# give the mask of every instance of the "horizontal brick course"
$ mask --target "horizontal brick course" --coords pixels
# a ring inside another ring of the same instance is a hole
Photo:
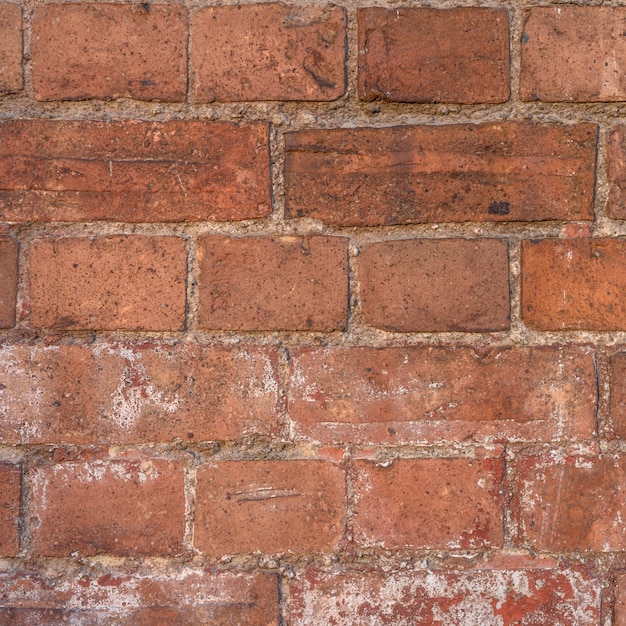
[[[183,102],[186,96],[187,66],[186,44],[188,27],[186,10],[180,3],[164,4],[51,3],[35,7],[33,18],[32,65],[35,97],[40,100],[82,100],[92,98],[116,98],[123,97],[145,100]]]
[[[345,89],[345,42],[346,10],[337,6],[303,6],[268,3],[264,4],[210,7],[195,10],[192,20],[191,70],[193,99],[198,102],[261,100],[288,100],[321,101],[334,100],[343,94]]]
[[[456,103],[505,102],[509,97],[509,47],[507,14],[505,10],[473,7],[442,10],[426,8],[389,8],[361,8],[357,11],[359,55],[359,96],[365,100],[380,99],[402,102],[449,102]]]
[[[482,353],[473,348],[456,347],[354,348],[299,349],[291,353],[289,383],[287,393],[289,414],[298,434],[325,443],[433,443],[455,441],[590,439],[594,432],[596,419],[596,386],[593,351],[585,348],[533,348],[493,349]]]
[[[252,219],[267,215],[270,210],[268,132],[267,124],[259,123],[238,125],[220,122],[172,121],[167,122],[10,120],[0,123],[0,216],[7,222],[51,221],[79,222],[96,220],[142,222]]]
[[[417,126],[295,131],[286,134],[285,188],[287,217],[312,217],[332,225],[367,226],[437,222],[496,221],[587,220],[593,218],[594,181],[597,129],[593,124],[562,125],[502,122],[486,124]]]

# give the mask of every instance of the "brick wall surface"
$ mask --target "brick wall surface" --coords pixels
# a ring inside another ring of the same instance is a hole
[[[335,626],[626,626],[626,8],[617,0],[362,0],[263,2],[256,0],[106,1],[0,0],[0,624],[15,626],[161,626],[168,625]]]

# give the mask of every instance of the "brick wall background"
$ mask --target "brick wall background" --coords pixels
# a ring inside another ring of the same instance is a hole
[[[25,2],[0,2],[0,623],[23,625],[124,625],[269,624],[626,625],[626,198],[626,8],[610,2],[456,1],[347,0],[335,6],[313,0],[287,4],[189,2]]]

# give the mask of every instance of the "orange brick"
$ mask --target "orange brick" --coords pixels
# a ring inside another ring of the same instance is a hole
[[[33,86],[37,100],[82,100],[92,98],[106,99],[124,97],[146,100],[183,102],[186,96],[187,68],[187,15],[184,7],[176,2],[165,5],[143,3],[123,4],[87,3],[83,4],[52,3],[36,6],[33,15],[33,35],[32,50]]]
[[[311,217],[328,224],[346,226],[369,226],[437,222],[495,221],[588,220],[593,218],[593,209],[597,127],[591,124],[568,126],[510,122],[491,124],[442,125],[295,131],[286,134],[285,186],[287,218]]]
[[[19,466],[6,463],[0,463],[0,557],[13,557],[17,555],[20,549],[19,524],[21,497],[21,470]]]
[[[626,200],[625,196],[626,190],[626,138],[623,127],[615,127],[608,133],[607,142],[607,170],[609,186],[609,199],[607,207],[607,211],[609,216],[614,219],[626,219]]]
[[[174,345],[132,344],[98,344],[89,347],[73,345],[39,347],[7,346],[0,350],[0,399],[4,412],[0,427],[0,442],[6,444],[39,444],[52,443],[95,444],[163,442],[178,438],[191,442],[238,439],[245,434],[265,435],[274,434],[278,427],[278,401],[277,356],[275,350],[242,345],[235,348],[179,343]]]
[[[357,544],[370,547],[418,549],[472,549],[501,547],[503,540],[503,509],[501,485],[503,474],[502,459],[490,458],[481,460],[461,459],[398,459],[386,464],[369,461],[357,461],[355,467],[356,513],[354,519],[355,528],[354,537]]]
[[[302,237],[256,237],[240,238],[220,236],[208,236],[199,239],[200,287],[200,310],[198,321],[200,328],[230,330],[297,330],[326,331],[343,328],[346,322],[348,291],[347,262],[347,240],[343,238],[318,236]]]
[[[363,246],[359,259],[358,276],[361,283],[361,294],[363,313],[366,323],[376,327],[399,332],[466,331],[472,332],[506,330],[509,326],[508,244],[503,240],[422,239],[379,242]]]
[[[364,8],[357,11],[359,56],[359,94],[362,99],[371,100],[377,98],[391,101],[406,102],[498,103],[509,100],[509,40],[507,12],[503,9],[469,7],[444,10],[425,8]]]
[[[610,414],[616,435],[621,439],[626,439],[626,353],[620,352],[611,356],[610,361]]]
[[[549,239],[522,242],[522,319],[530,327],[545,330],[577,329],[607,331],[626,330],[626,275],[623,270],[626,262],[626,241],[619,239],[602,239],[580,238],[576,239]]]
[[[531,455],[519,458],[512,465],[515,475],[512,511],[519,528],[518,545],[528,545],[537,550],[554,552],[569,551],[620,551],[626,548],[626,532],[622,520],[626,515],[626,464],[623,456],[575,456],[561,457],[547,453],[543,455]]]
[[[84,121],[13,120],[0,123],[0,218],[9,222],[52,221],[84,221],[107,220],[133,222],[224,220],[238,220],[262,217],[270,212],[268,126],[262,123],[238,125],[222,122],[170,121],[166,122],[118,121],[108,122]]]
[[[335,6],[303,6],[268,3],[267,4],[208,7],[198,10],[193,17],[191,60],[192,92],[196,101],[280,100],[329,101],[339,97],[345,92],[345,39],[346,17],[345,9]]]
[[[0,328],[9,328],[15,325],[16,311],[16,305],[18,274],[18,244],[10,238],[0,238]]]
[[[288,413],[295,426],[297,435],[325,443],[367,443],[371,444],[442,443],[453,441],[547,441],[563,439],[590,439],[594,433],[596,421],[596,385],[593,350],[586,348],[554,347],[530,348],[494,348],[485,352],[463,347],[429,347],[377,348],[358,347],[354,348],[303,348],[291,352],[288,391]]]
[[[0,95],[16,92],[23,88],[22,64],[22,12],[19,4],[3,3],[0,7]]]
[[[184,240],[176,237],[152,237],[119,235],[99,238],[65,238],[54,240],[35,240],[30,249],[31,322],[38,327],[70,330],[183,330],[185,321],[186,289],[186,253]]]
[[[246,461],[220,462],[198,469],[195,539],[196,548],[210,554],[233,554],[258,551],[265,553],[329,551],[336,547],[344,532],[345,516],[345,490],[343,469],[325,461],[291,460],[287,461]]]
[[[623,74],[626,67],[626,40],[623,35],[626,30],[626,7],[589,7],[565,5],[557,7],[534,7],[529,11],[522,38],[522,53],[520,83],[520,96],[522,100],[539,100],[551,102],[572,101],[610,102],[626,100],[626,79]]]
[[[64,577],[49,578],[19,571],[0,574],[0,593],[2,600],[0,615],[3,624],[26,626],[56,626],[67,623],[88,626],[187,626],[193,624],[248,624],[252,626],[278,626],[278,580],[276,574],[269,572],[254,573],[235,571],[208,571],[193,569],[178,570],[175,575],[145,570],[140,574],[129,574],[127,570],[111,574],[74,577],[69,573]]]
[[[324,572],[311,568],[289,582],[289,624],[296,626],[317,624],[321,610],[327,624],[352,624],[356,615],[363,616],[369,624],[396,626],[400,624],[447,624],[457,626],[475,624],[558,624],[564,626],[597,626],[601,612],[601,596],[600,581],[581,568],[563,569],[499,569],[477,568],[466,570],[441,569],[393,571]]]
[[[179,463],[160,460],[146,460],[141,462],[125,461],[67,463],[35,468],[32,477],[32,504],[37,520],[33,534],[32,549],[34,554],[42,556],[69,556],[74,552],[84,555],[110,554],[126,556],[147,555],[173,556],[182,552],[182,543],[185,525],[185,500],[182,468]]]

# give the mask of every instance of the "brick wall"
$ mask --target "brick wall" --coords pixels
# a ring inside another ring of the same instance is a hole
[[[219,624],[284,625],[626,625],[626,223],[626,9],[616,2],[448,1],[345,0],[339,7],[314,0],[283,4],[189,2],[49,2],[0,2],[0,623],[14,625],[130,626]]]

